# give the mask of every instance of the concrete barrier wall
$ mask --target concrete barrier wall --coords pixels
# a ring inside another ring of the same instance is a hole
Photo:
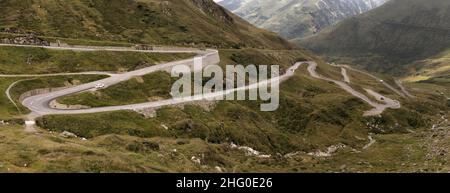
[[[29,91],[26,92],[19,96],[19,102],[21,102],[21,104],[23,100],[29,97],[35,96],[38,95],[44,94],[61,90],[68,88],[66,87],[62,87],[58,88],[49,88],[37,89]]]

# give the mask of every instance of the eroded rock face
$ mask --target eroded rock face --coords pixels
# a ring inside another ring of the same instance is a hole
[[[207,14],[212,16],[218,19],[223,22],[230,23],[234,22],[233,21],[233,19],[230,14],[228,14],[226,10],[220,6],[216,4],[213,0],[189,0],[191,1],[204,12]]]
[[[0,39],[0,43],[5,44],[11,44],[28,45],[47,46],[50,46],[50,42],[46,41],[31,34],[27,34],[29,35],[22,36],[12,37]]]
[[[223,0],[218,3],[255,25],[278,33],[282,36],[288,39],[303,38],[317,33],[327,27],[345,19],[368,11],[377,7],[389,0],[276,0]]]

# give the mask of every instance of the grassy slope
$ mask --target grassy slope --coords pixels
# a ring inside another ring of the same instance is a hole
[[[0,78],[0,90],[2,91],[0,95],[0,107],[1,105],[0,112],[0,119],[3,120],[7,119],[11,119],[15,116],[19,115],[19,112],[18,112],[16,107],[9,101],[7,97],[4,93],[9,86],[10,85],[20,79],[10,78]]]
[[[7,47],[1,47],[0,52],[0,73],[5,74],[41,74],[50,73],[73,72],[98,71],[111,71],[115,72],[122,71],[130,71],[135,70],[141,62],[147,62],[148,65],[152,65],[160,63],[192,57],[192,54],[169,54],[149,53],[127,52],[112,52],[108,51],[88,52],[65,51],[59,50],[52,50],[41,48]]]
[[[424,66],[421,68],[413,68],[411,75],[404,78],[404,81],[411,82],[415,82],[432,83],[444,86],[450,84],[450,49],[438,55],[424,60],[415,62],[410,66]]]
[[[322,160],[306,156],[288,159],[278,156],[266,160],[245,156],[244,152],[231,149],[227,144],[231,142],[241,145],[247,145],[268,154],[285,153],[296,151],[310,151],[340,143],[359,149],[367,142],[366,138],[369,132],[383,134],[388,132],[403,138],[407,129],[423,128],[428,120],[440,110],[445,111],[442,97],[417,91],[421,101],[402,101],[405,107],[400,110],[387,112],[380,118],[362,118],[362,111],[370,108],[332,84],[312,78],[306,73],[306,68],[302,67],[293,78],[282,84],[282,97],[280,109],[272,113],[261,113],[257,102],[221,102],[210,112],[195,106],[187,106],[183,109],[175,108],[164,108],[158,111],[156,118],[147,119],[135,112],[115,112],[86,115],[60,116],[46,116],[38,122],[44,128],[56,131],[71,131],[81,136],[92,137],[89,141],[81,141],[77,139],[64,139],[55,134],[44,132],[40,136],[25,134],[19,125],[1,126],[0,135],[8,144],[0,148],[3,153],[0,170],[9,171],[79,171],[95,172],[106,171],[165,172],[216,171],[213,166],[220,166],[231,172],[268,171],[337,171],[341,166],[326,159]],[[156,0],[157,6],[133,14],[148,14],[148,18],[156,18],[164,12],[164,19],[148,23],[128,17],[108,17],[112,14],[120,14],[126,11],[135,11],[136,1],[128,2],[125,7],[122,1],[111,1],[107,4],[97,1],[87,6],[84,1],[64,1],[71,4],[53,3],[58,1],[42,1],[44,6],[56,6],[51,15],[61,15],[61,6],[69,16],[76,13],[77,17],[61,18],[72,21],[63,23],[56,17],[47,17],[44,10],[32,3],[37,1],[2,1],[5,8],[0,11],[10,14],[3,25],[12,27],[16,26],[48,36],[60,36],[74,38],[171,44],[183,44],[192,42],[226,47],[237,46],[241,41],[247,46],[257,47],[266,46],[274,49],[287,48],[274,35],[263,32],[253,36],[256,30],[245,23],[229,24],[217,23],[217,16],[204,10],[205,14],[200,12],[187,1],[169,1],[169,8],[164,10]],[[302,58],[311,59],[311,55],[303,51],[283,51],[284,55],[270,51],[254,50],[222,50],[223,64],[244,63],[280,63],[284,66]],[[388,145],[395,150],[385,156],[392,162],[375,165],[374,171],[383,171],[399,161],[396,151],[399,147]],[[336,79],[340,78],[340,70],[320,62],[319,73]],[[373,160],[373,155],[378,155],[385,149],[382,145],[378,150],[367,154],[363,153],[361,158],[349,160],[349,164],[356,165],[358,159]],[[36,14],[28,19],[15,11],[15,6],[22,6],[28,9],[22,13]],[[24,84],[25,90],[39,88],[52,80],[44,80],[38,84]],[[207,168],[196,165],[189,159],[193,156],[200,157]],[[192,18],[180,17],[185,12],[197,16]],[[364,80],[365,84],[381,89],[375,83]],[[338,157],[335,163],[346,162],[345,158]],[[155,25],[143,31],[139,26]],[[9,79],[4,81],[3,87],[14,81]],[[380,125],[376,128],[368,127],[368,123]],[[105,20],[93,22],[94,18],[105,18]],[[112,18],[118,18],[123,21],[108,21]],[[31,22],[41,17],[43,22]],[[58,85],[64,84],[64,79],[58,81]],[[155,149],[155,143],[159,144],[160,150]],[[197,21],[199,28],[192,27]],[[207,25],[215,26],[210,30]],[[109,6],[108,10],[101,6]],[[119,28],[110,28],[114,25]]]
[[[15,126],[0,126],[0,136],[7,145],[0,146],[0,151],[3,155],[0,159],[0,172],[125,172],[218,172],[214,167],[219,166],[228,172],[368,172],[448,172],[448,155],[440,154],[440,149],[445,149],[449,144],[444,140],[435,138],[435,133],[425,130],[419,130],[415,133],[378,135],[373,137],[378,141],[367,150],[363,150],[359,153],[353,152],[349,149],[340,150],[333,157],[314,158],[301,151],[290,158],[278,156],[266,159],[246,156],[244,151],[233,149],[227,144],[217,144],[209,143],[199,139],[178,139],[157,137],[153,138],[143,138],[120,135],[106,135],[87,141],[83,141],[79,139],[66,139],[61,137],[56,133],[45,132],[39,135],[30,135],[23,132],[21,127]],[[193,156],[200,158],[202,166],[194,163],[190,160]],[[430,147],[430,140],[435,142]]]
[[[318,148],[323,149],[331,145],[342,143],[358,149],[368,142],[362,139],[366,138],[368,132],[379,133],[394,133],[399,136],[407,129],[421,128],[430,113],[434,113],[438,104],[431,102],[441,100],[438,95],[418,105],[415,101],[406,102],[403,110],[386,112],[382,118],[365,119],[361,117],[363,111],[370,107],[350,96],[332,84],[312,78],[307,74],[305,65],[294,77],[282,85],[281,106],[277,112],[263,113],[259,111],[258,102],[220,102],[210,113],[197,106],[187,106],[183,109],[175,108],[164,108],[158,111],[156,118],[147,119],[134,112],[114,112],[89,115],[55,116],[44,117],[40,122],[45,128],[55,131],[70,131],[85,137],[92,137],[87,143],[76,139],[64,139],[55,134],[45,132],[39,140],[33,140],[34,135],[25,135],[19,126],[10,126],[1,128],[0,135],[9,138],[21,138],[0,149],[7,152],[0,162],[11,171],[124,171],[141,172],[194,171],[215,171],[214,166],[220,166],[229,171],[332,171],[336,171],[341,166],[326,160],[320,161],[306,157],[287,159],[276,157],[263,161],[258,158],[245,156],[244,152],[230,149],[226,144],[233,142],[237,144],[250,146],[264,153],[288,153],[296,151],[311,151]],[[251,63],[271,64],[278,63],[286,67],[294,61],[304,59],[311,60],[310,55],[302,51],[275,51],[248,49],[244,50],[230,50],[221,50],[222,64]],[[63,86],[67,78],[49,78],[20,83],[13,91],[15,99],[22,91],[38,88]],[[340,69],[328,66],[320,62],[319,71],[329,77],[340,79]],[[339,162],[347,160],[355,165],[361,160],[370,160],[371,154],[363,154],[361,158],[351,160],[338,156]],[[360,75],[353,75],[364,80],[364,85],[370,85],[376,89],[384,90],[368,78]],[[203,157],[201,162],[210,168],[203,168],[190,161],[191,156]],[[392,166],[386,163],[375,166],[374,171],[381,171]],[[366,127],[366,123],[377,123],[382,130]],[[157,142],[161,150],[154,150],[148,142]],[[17,79],[5,79],[5,86]],[[385,157],[396,160],[394,155],[389,154]],[[420,119],[415,111],[420,109]],[[69,161],[79,156],[79,161]],[[173,153],[173,149],[177,149],[177,153]],[[430,97],[428,94],[420,97]],[[22,151],[15,151],[20,147]]]
[[[169,45],[189,45],[193,44],[222,47],[240,46],[284,49],[292,47],[286,41],[280,38],[275,34],[254,27],[215,4],[210,0],[203,1],[193,0],[171,0],[167,1],[159,0],[101,0],[97,1],[75,0],[28,0],[24,1],[14,0],[7,0],[0,3],[3,8],[0,12],[1,28],[14,28],[51,37],[60,37],[76,39],[101,40],[137,43],[143,43]]]
[[[47,116],[40,120],[41,126],[51,130],[60,131],[67,130],[86,137],[95,137],[110,133],[123,134],[145,137],[152,137],[163,136],[180,138],[199,138],[217,144],[233,142],[238,144],[251,146],[264,152],[280,152],[284,153],[301,150],[307,151],[317,148],[323,148],[336,143],[344,143],[357,148],[363,141],[356,140],[355,135],[364,138],[368,132],[382,133],[403,132],[407,129],[414,129],[426,126],[428,117],[433,115],[435,108],[442,108],[439,101],[423,100],[420,105],[415,101],[403,101],[405,106],[402,110],[386,112],[381,118],[362,118],[362,111],[370,109],[365,104],[349,95],[332,84],[312,78],[307,74],[305,65],[294,77],[282,84],[281,105],[278,111],[270,113],[260,113],[258,102],[220,102],[210,113],[199,107],[193,106],[188,106],[183,109],[173,108],[163,108],[157,112],[158,117],[147,119],[133,112],[115,112],[92,115],[60,116]],[[237,63],[237,61],[255,62],[263,57],[242,57],[264,54],[274,54],[274,52],[253,50],[223,50],[222,59],[224,63]],[[340,78],[340,69],[328,66],[321,62],[318,69],[327,76]],[[280,63],[284,66],[298,59],[312,59],[308,56],[290,52],[294,57],[284,62],[272,58],[265,61],[271,63]],[[370,78],[359,75],[365,81],[364,85],[386,93],[392,93]],[[380,124],[379,128],[372,128],[366,127],[367,123]],[[167,126],[170,130],[165,130],[163,126]],[[284,59],[290,57],[279,57]]]
[[[66,139],[61,137],[57,134],[45,133],[38,135],[31,135],[23,132],[21,127],[15,126],[0,126],[0,136],[4,145],[0,146],[0,152],[4,153],[0,160],[0,172],[102,172],[106,171],[115,172],[173,172],[216,171],[214,167],[204,168],[194,163],[189,159],[193,156],[201,157],[203,155],[202,161],[211,165],[217,166],[239,164],[239,159],[233,158],[234,160],[224,158],[218,154],[226,153],[238,158],[240,157],[244,158],[244,154],[235,150],[230,152],[228,147],[217,145],[210,145],[200,140],[180,140],[160,138],[154,138],[148,139],[125,136],[110,135],[97,138],[91,141],[82,141],[79,139]],[[177,148],[177,152],[172,151]]]
[[[406,82],[408,82],[408,86],[416,90],[429,92],[430,93],[434,93],[445,97],[450,99],[450,51],[446,51],[436,56],[423,60],[412,63],[411,66],[424,66],[422,67],[411,68],[413,69],[411,73],[403,79]],[[448,100],[447,104],[450,104],[450,100]]]
[[[142,77],[138,77],[110,87],[106,89],[99,91],[86,92],[64,97],[58,100],[60,103],[70,105],[81,105],[93,107],[111,106],[120,105],[141,103],[161,99],[165,99],[171,97],[170,92],[172,85],[176,79],[171,78],[169,73],[164,72],[158,72],[146,75]]]

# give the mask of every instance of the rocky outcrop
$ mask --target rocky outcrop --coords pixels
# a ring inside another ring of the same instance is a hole
[[[11,37],[0,39],[0,43],[3,44],[10,44],[27,45],[48,46],[50,46],[50,42],[46,41],[31,34],[29,34],[27,35],[21,36]]]
[[[281,1],[265,0],[225,0],[218,3],[255,25],[278,33],[285,38],[290,39],[301,38],[315,34],[327,27],[345,19],[368,11],[381,5],[388,0],[285,0]]]
[[[0,32],[14,34],[23,34],[23,31],[19,29],[15,28],[2,28],[1,27]]]
[[[200,8],[204,13],[214,17],[214,18],[218,19],[223,22],[228,23],[232,23],[233,21],[233,19],[231,15],[222,7],[218,5],[212,0],[189,0],[193,2],[193,4]]]
[[[79,137],[75,134],[67,131],[65,131],[59,135],[62,137],[67,138],[75,138]]]

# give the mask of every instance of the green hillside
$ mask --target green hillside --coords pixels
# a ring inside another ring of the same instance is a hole
[[[124,52],[98,51],[96,52],[80,52],[68,50],[53,50],[42,48],[18,47],[13,47],[3,46],[0,50],[0,74],[46,74],[51,73],[74,72],[99,71],[120,72],[137,70],[136,69],[143,66],[149,66],[165,62],[189,58],[193,57],[195,54],[179,53],[174,54],[154,53]]]
[[[275,34],[256,28],[217,5],[211,0],[85,0],[2,0],[0,4],[0,30],[20,33],[31,32],[41,36],[77,39],[102,40],[121,42],[173,45],[205,46],[212,47],[251,47],[281,49],[291,48],[289,44]]]
[[[438,143],[434,148],[446,149],[445,135],[441,134],[432,140],[425,140],[423,136],[434,136],[438,130],[430,131],[431,125],[446,126],[442,120],[449,116],[450,102],[441,94],[447,87],[440,85],[429,87],[435,83],[412,82],[405,85],[415,97],[403,97],[388,88],[378,79],[357,71],[348,70],[351,87],[361,92],[365,87],[401,102],[401,108],[388,110],[378,116],[364,117],[363,112],[372,108],[331,81],[320,80],[311,76],[305,64],[296,71],[294,76],[280,85],[280,108],[273,112],[260,112],[260,101],[221,101],[210,103],[196,103],[166,107],[150,112],[121,111],[78,115],[50,115],[37,118],[37,133],[26,133],[23,124],[28,111],[21,106],[15,107],[5,93],[14,82],[22,80],[10,88],[11,98],[17,103],[24,92],[39,89],[67,87],[104,78],[98,75],[88,75],[22,78],[2,76],[0,80],[0,140],[0,172],[278,172],[407,171],[442,171],[446,160],[428,145]],[[48,39],[61,39],[66,42],[102,45],[129,45],[140,43],[219,48],[221,65],[238,64],[272,65],[277,64],[286,69],[299,61],[314,61],[318,63],[317,72],[323,76],[335,80],[344,80],[341,68],[330,65],[309,51],[291,48],[290,44],[272,33],[255,28],[208,0],[1,0],[0,5],[0,26],[3,30],[2,37],[31,32]],[[5,74],[14,73],[78,72],[88,70],[129,71],[145,66],[190,57],[189,54],[172,54],[120,53],[107,51],[93,52],[77,52],[36,48],[21,48],[0,47],[0,72]],[[169,97],[169,90],[172,79],[165,73],[157,72],[125,81],[97,91],[88,91],[61,98],[60,102],[76,105],[103,106],[141,102]],[[385,81],[399,90],[390,76],[381,75]],[[409,168],[414,164],[421,164],[419,168]],[[78,137],[62,135],[69,132]]]
[[[340,171],[343,163],[357,167],[352,171],[366,171],[403,170],[407,168],[395,163],[406,162],[412,164],[421,162],[426,151],[422,149],[406,150],[395,139],[413,146],[419,146],[421,142],[416,135],[411,136],[410,131],[419,133],[426,132],[436,115],[447,110],[442,104],[446,100],[436,94],[420,91],[413,92],[420,98],[416,100],[404,99],[394,94],[378,82],[363,74],[350,72],[354,87],[362,86],[371,88],[401,101],[403,105],[402,109],[385,111],[381,117],[363,117],[362,113],[370,107],[331,83],[311,78],[303,66],[291,79],[282,84],[280,109],[274,112],[259,112],[259,102],[222,101],[215,104],[211,108],[200,104],[187,105],[183,107],[168,107],[157,110],[155,117],[145,117],[139,113],[126,111],[79,115],[68,115],[46,116],[39,120],[39,125],[44,129],[40,140],[27,143],[25,139],[32,140],[34,135],[24,135],[20,125],[5,126],[0,134],[12,138],[19,138],[25,140],[10,142],[10,150],[0,148],[0,150],[9,152],[0,160],[14,171],[76,171],[97,172],[101,171],[166,172],[189,172],[198,171],[217,172],[216,166],[225,171],[248,172],[263,171],[270,172]],[[339,68],[332,67],[302,51],[279,51],[248,49],[242,50],[226,49],[220,51],[223,64],[252,63],[256,62],[269,63],[277,63],[287,67],[297,60],[315,60],[319,62],[319,72],[335,79],[341,78]],[[122,96],[127,84],[133,85],[133,93],[138,93],[132,100],[156,90],[142,85],[136,80],[103,91],[105,95],[117,100]],[[42,87],[57,86],[56,79],[41,79],[22,82],[13,90],[14,93]],[[317,158],[307,154],[319,150],[324,150],[339,143],[347,146],[334,156],[327,158]],[[249,155],[243,150],[230,148],[231,143],[243,146],[248,146],[264,154],[271,154],[272,158],[261,158]],[[59,136],[62,131],[68,131],[89,139],[83,142],[81,138],[69,139]],[[367,151],[362,149],[368,142],[367,135],[372,135],[379,141]],[[363,160],[373,164],[374,168],[365,168],[357,164]],[[152,77],[158,77],[159,74],[144,76],[144,81],[152,82]],[[201,159],[200,166],[190,159],[194,156]],[[165,87],[160,87],[157,92],[165,92]],[[406,160],[409,155],[414,156],[414,160]],[[17,151],[19,147],[27,147],[26,150]],[[79,161],[68,161],[79,157]],[[405,152],[399,157],[398,152]],[[22,167],[25,162],[29,167]],[[356,154],[352,151],[363,151]],[[103,102],[110,102],[108,98]],[[44,82],[56,82],[50,84]]]

